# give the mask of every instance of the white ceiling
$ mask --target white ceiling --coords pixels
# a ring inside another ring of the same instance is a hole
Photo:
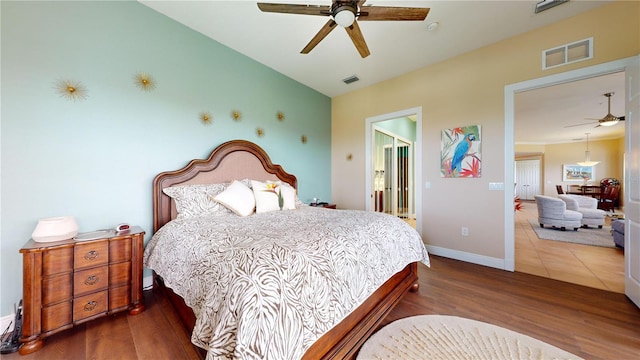
[[[514,137],[517,144],[541,144],[564,143],[578,141],[586,141],[586,133],[589,133],[589,140],[619,138],[624,136],[625,122],[620,122],[612,127],[598,126],[598,121],[593,119],[602,119],[607,113],[608,104],[604,93],[614,92],[611,98],[611,113],[618,117],[625,115],[625,77],[624,72],[611,74],[524,92],[515,94],[515,112]]]
[[[308,54],[300,54],[301,50],[327,21],[328,17],[260,12],[255,1],[238,0],[234,1],[138,0],[143,4],[319,92],[331,97],[353,91],[537,28],[600,6],[610,1],[574,0],[538,14],[533,13],[537,0],[485,1],[390,1],[368,0],[366,6],[394,6],[429,7],[430,11],[425,21],[364,21],[358,22],[371,53],[367,58],[361,58],[344,30],[336,29]],[[611,81],[601,85],[596,79],[577,85],[565,85],[566,90],[551,88],[519,94],[516,98],[516,142],[545,143],[569,142],[591,131],[590,139],[596,139],[607,131],[618,130],[618,135],[610,134],[605,136],[619,136],[622,123],[610,128],[583,126],[566,129],[562,126],[582,122],[585,117],[603,117],[606,113],[605,92],[616,91],[612,104],[612,113],[620,117],[624,111],[624,104],[620,109],[616,103],[623,98],[624,81]],[[263,2],[301,4],[329,5],[332,1],[280,0],[266,0]],[[356,74],[361,80],[348,85],[341,80]],[[427,25],[434,22],[440,23],[435,31],[427,31]],[[568,113],[570,107],[583,112]],[[565,99],[581,105],[564,103]],[[577,99],[580,92],[585,97]]]

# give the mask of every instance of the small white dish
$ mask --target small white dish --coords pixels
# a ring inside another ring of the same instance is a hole
[[[74,237],[73,239],[77,241],[83,241],[92,240],[110,237],[116,234],[114,230],[96,230],[98,231],[93,231],[89,232],[81,233]]]

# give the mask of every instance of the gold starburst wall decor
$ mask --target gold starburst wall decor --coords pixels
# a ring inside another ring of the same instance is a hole
[[[285,116],[283,112],[279,111],[277,114],[277,118],[279,121],[283,121],[285,118]]]
[[[235,110],[233,111],[232,112],[232,117],[234,120],[235,121],[239,121],[241,118],[241,113],[239,111]]]
[[[346,157],[347,161],[351,161],[353,157],[353,156],[350,152]]]
[[[55,83],[55,88],[58,93],[63,97],[67,99],[72,101],[85,99],[87,96],[87,91],[85,87],[80,82],[69,80],[60,80]]]
[[[257,127],[256,132],[258,136],[259,137],[263,137],[264,135],[264,129],[262,128],[258,128]]]
[[[308,143],[307,142],[307,137],[306,135],[302,135],[301,138],[301,142],[304,144]]]
[[[211,124],[213,118],[210,112],[201,112],[199,116],[200,120],[206,125]]]
[[[135,82],[135,84],[139,87],[144,91],[150,91],[154,89],[156,85],[155,80],[149,75],[143,72],[136,74],[134,78]]]

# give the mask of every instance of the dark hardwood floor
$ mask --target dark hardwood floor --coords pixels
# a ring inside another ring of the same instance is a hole
[[[408,316],[426,314],[441,314],[469,318],[501,326],[536,338],[561,348],[585,359],[637,359],[640,353],[640,310],[622,294],[567,283],[523,273],[513,273],[435,256],[431,256],[432,268],[419,265],[420,287],[419,293],[408,293],[386,319],[386,323]],[[160,293],[146,291],[145,296],[147,308],[142,314],[135,316],[117,315],[81,325],[69,331],[49,337],[40,351],[24,356],[16,354],[3,355],[2,360],[19,359],[27,360],[52,359],[193,359],[198,358],[172,307]]]

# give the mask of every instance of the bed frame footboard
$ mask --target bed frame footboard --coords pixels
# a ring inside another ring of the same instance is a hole
[[[377,330],[379,325],[408,291],[416,292],[418,288],[417,263],[412,263],[396,274],[386,282],[367,299],[362,305],[357,308],[341,322],[315,342],[306,352],[302,359],[354,359],[365,341]],[[173,306],[181,319],[183,325],[189,333],[193,330],[195,323],[195,316],[192,310],[187,306],[182,298],[174,293],[171,289],[165,286],[161,277],[154,274],[154,285],[162,291]],[[203,360],[207,351],[194,345]]]

